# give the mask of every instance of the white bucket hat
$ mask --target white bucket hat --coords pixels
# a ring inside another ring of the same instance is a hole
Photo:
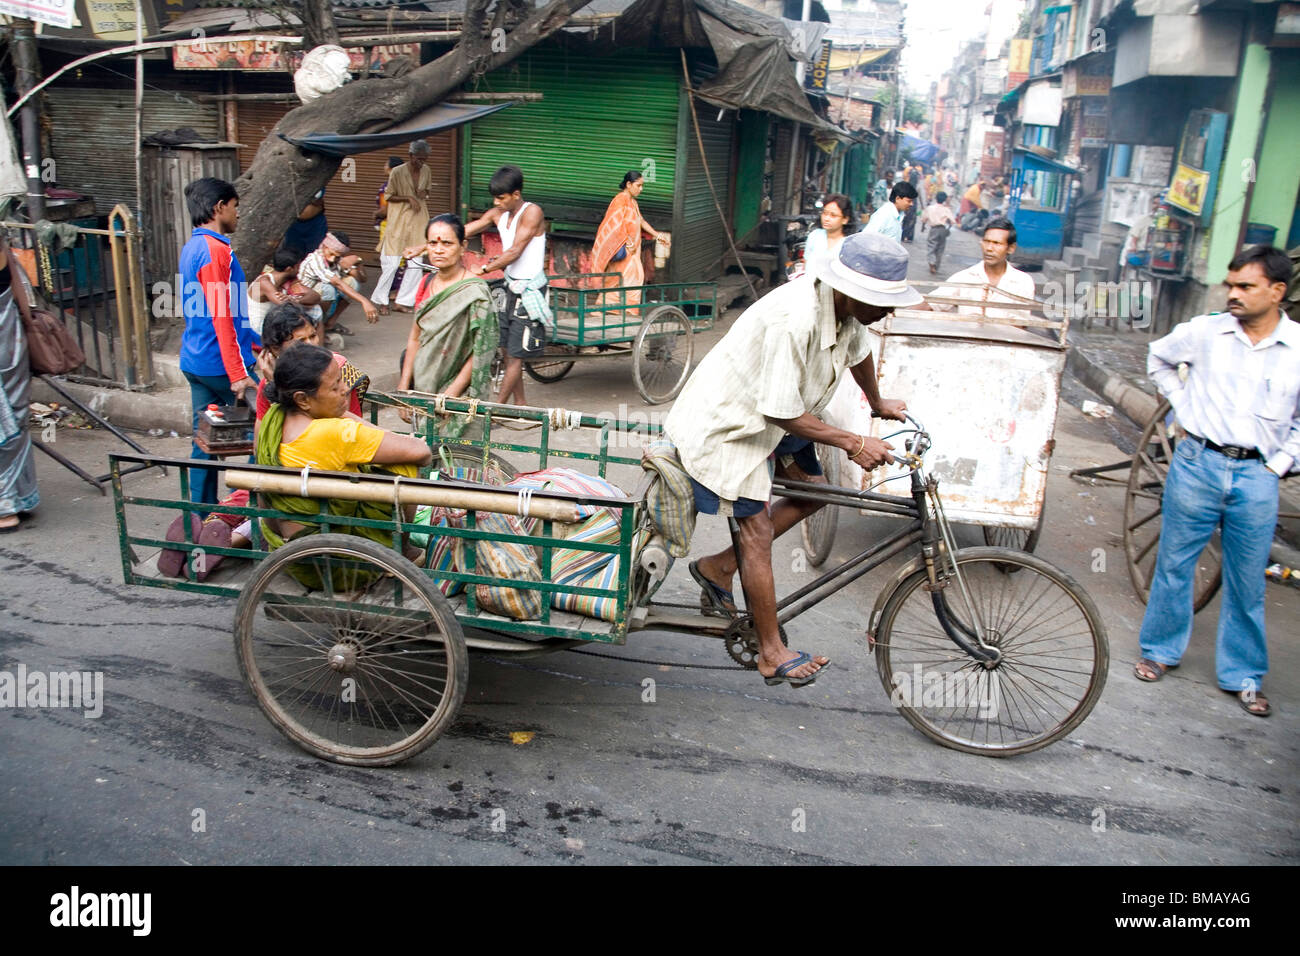
[[[902,244],[882,234],[862,232],[849,235],[841,244],[837,254],[814,258],[809,269],[815,277],[851,298],[874,306],[903,308],[921,304],[925,298],[905,281],[910,258]]]

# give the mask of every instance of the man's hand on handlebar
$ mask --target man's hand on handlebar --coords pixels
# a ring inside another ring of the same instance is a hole
[[[907,405],[903,400],[881,399],[877,407],[873,411],[873,417],[896,420],[901,422],[906,420]]]
[[[868,472],[885,463],[893,463],[895,459],[891,453],[894,446],[885,441],[867,436],[858,436],[854,447],[845,449],[851,461]]]

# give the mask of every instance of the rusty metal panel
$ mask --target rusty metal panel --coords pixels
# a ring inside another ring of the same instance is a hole
[[[1044,500],[1066,353],[1061,344],[1030,331],[1008,326],[995,328],[937,320],[896,320],[874,338],[880,394],[885,398],[902,399],[931,434],[933,445],[927,456],[928,471],[940,480],[940,493],[950,520],[984,525],[1030,529],[1036,525]],[[847,374],[827,412],[827,421],[855,430],[884,438],[903,427],[897,422],[873,420],[857,385]],[[864,474],[848,461],[844,484],[862,488],[887,476],[907,474],[899,465]],[[904,477],[877,487],[876,491],[906,497],[910,486]],[[905,435],[890,440],[901,451]]]

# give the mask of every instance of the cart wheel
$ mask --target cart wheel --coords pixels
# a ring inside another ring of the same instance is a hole
[[[572,345],[547,345],[542,359],[534,361],[526,361],[523,366],[528,375],[537,382],[547,384],[559,381],[572,369],[575,364],[573,360],[564,360],[563,356],[576,354],[577,349]]]
[[[690,373],[693,354],[693,329],[685,313],[674,305],[662,305],[653,309],[646,315],[636,336],[633,357],[634,382],[641,396],[648,404],[659,404],[669,401],[678,394]]]
[[[1044,521],[1046,502],[1043,501],[1037,523],[1033,529],[1027,529],[986,526],[982,527],[984,539],[987,546],[1003,548],[1032,553],[1038,543]],[[1007,566],[1008,574],[1018,570],[1018,566]]]
[[[1154,574],[1161,526],[1161,509],[1163,490],[1176,442],[1167,429],[1165,420],[1171,409],[1167,402],[1162,402],[1154,417],[1146,425],[1134,456],[1126,491],[1123,538],[1129,573],[1139,598],[1145,603],[1149,598],[1151,581]],[[1199,558],[1194,578],[1193,605],[1195,611],[1199,611],[1208,604],[1221,585],[1221,553],[1219,536],[1217,531]]]
[[[364,766],[394,765],[422,751],[448,728],[462,703],[467,683],[468,656],[462,629],[446,600],[427,576],[397,552],[364,538],[345,534],[315,534],[288,544],[264,559],[238,603],[235,624],[235,643],[241,670],[262,711],[285,735],[312,754],[337,763]]]
[[[483,450],[475,446],[467,445],[443,444],[433,449],[433,462],[435,468],[451,468],[459,472],[458,480],[470,481],[479,483],[504,485],[517,476],[517,469],[503,458],[490,451],[486,453],[486,470]]]
[[[835,539],[838,521],[838,505],[825,505],[801,523],[801,535],[809,563],[814,567],[820,567],[829,555]],[[816,444],[816,455],[829,485],[836,487],[839,483],[839,472],[840,450],[832,446]]]
[[[1034,555],[1005,549],[978,547],[959,550],[956,556],[973,607],[983,625],[986,643],[996,646],[1004,656],[991,670],[973,659],[954,643],[940,625],[933,601],[942,600],[959,626],[970,627],[972,615],[950,570],[941,576],[941,590],[931,590],[924,568],[905,578],[887,600],[875,638],[878,672],[892,702],[915,728],[944,746],[978,755],[1007,756],[1036,750],[1067,735],[1086,718],[1101,694],[1108,668],[1108,645],[1102,621],[1090,597],[1072,578]],[[1020,573],[1008,575],[1002,565],[1018,565]]]

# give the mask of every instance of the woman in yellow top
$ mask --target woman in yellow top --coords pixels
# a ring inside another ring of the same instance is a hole
[[[304,344],[282,351],[276,363],[273,382],[266,387],[265,394],[272,404],[258,425],[256,442],[257,464],[328,471],[361,472],[381,470],[407,477],[418,477],[419,468],[431,464],[431,449],[422,439],[397,434],[369,425],[347,410],[349,394],[332,351],[313,345]],[[392,521],[393,505],[332,499],[324,503],[332,515]],[[290,539],[322,530],[320,525],[283,519],[263,521],[263,531],[272,550]],[[323,503],[314,499],[272,494],[270,503],[274,509],[303,515],[321,513]],[[345,526],[341,529],[392,547],[392,533],[383,529]],[[414,506],[404,512],[407,521],[413,520]]]
[[[656,239],[667,239],[666,235],[658,232],[642,217],[637,200],[645,185],[643,175],[636,171],[629,171],[624,176],[617,194],[611,202],[598,229],[592,253],[592,268],[595,273],[616,272],[619,276],[610,276],[605,281],[605,288],[628,287],[639,287],[645,284],[645,275],[641,255],[641,243],[643,231]],[[641,293],[639,289],[614,296],[606,296],[610,305],[640,305]],[[634,313],[624,310],[624,318],[630,318]]]

